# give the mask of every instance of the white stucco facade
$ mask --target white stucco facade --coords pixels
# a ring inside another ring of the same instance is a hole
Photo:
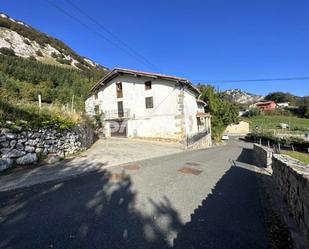
[[[86,113],[90,115],[95,115],[95,113],[103,113],[104,124],[105,128],[105,135],[108,137],[114,134],[118,124],[123,124],[125,127],[122,135],[129,137],[162,138],[169,139],[182,140],[186,135],[195,134],[201,131],[201,125],[204,130],[208,129],[210,132],[210,117],[205,114],[202,119],[204,122],[200,123],[196,114],[204,112],[202,104],[195,101],[199,94],[193,87],[189,87],[174,80],[163,79],[154,77],[139,76],[133,75],[121,74],[105,81],[103,85],[97,87],[85,102]],[[146,97],[152,97],[153,103],[152,108],[146,108]],[[122,96],[117,96],[117,86],[121,83],[122,89]],[[146,89],[145,83],[151,81],[151,89]],[[119,101],[122,107],[121,115],[119,115]]]

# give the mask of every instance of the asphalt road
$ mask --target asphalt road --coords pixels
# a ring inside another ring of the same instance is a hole
[[[228,145],[209,149],[181,153],[142,161],[129,165],[113,167],[103,172],[92,172],[69,180],[39,185],[15,191],[0,193],[0,248],[96,248],[163,249],[168,248],[199,249],[204,248],[223,249],[259,249],[268,248],[262,207],[260,202],[256,174],[251,168],[251,151],[246,143],[231,141]],[[189,168],[179,172],[184,167]]]

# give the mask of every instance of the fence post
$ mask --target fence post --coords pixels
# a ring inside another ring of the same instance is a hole
[[[294,152],[294,147],[292,143],[291,147],[293,152]]]
[[[42,108],[41,99],[41,95],[39,93],[38,97],[39,107],[40,110]]]
[[[268,148],[270,148],[270,143],[268,139]]]
[[[259,144],[261,145],[262,144],[261,141],[261,137],[259,140]]]
[[[278,143],[278,147],[279,153],[281,151],[281,147],[280,143]]]

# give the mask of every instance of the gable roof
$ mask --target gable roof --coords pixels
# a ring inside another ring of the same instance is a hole
[[[89,95],[92,93],[96,92],[99,88],[103,86],[111,80],[116,77],[120,75],[126,75],[124,74],[130,75],[149,78],[154,79],[162,79],[164,80],[176,82],[188,87],[190,89],[199,96],[200,93],[198,89],[194,87],[190,81],[184,78],[173,76],[162,74],[146,72],[139,71],[127,69],[117,68],[115,68],[111,71],[96,83],[91,89]]]

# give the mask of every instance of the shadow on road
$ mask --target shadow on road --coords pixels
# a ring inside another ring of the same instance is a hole
[[[248,148],[243,148],[240,154],[236,160],[236,161],[247,164],[254,165],[253,150]]]
[[[132,181],[130,176],[121,174],[113,175],[109,171],[97,172],[56,184],[46,184],[16,192],[0,193],[0,248],[109,248],[159,249],[172,248],[167,239],[167,234],[173,233],[178,235],[175,239],[173,248],[188,249],[192,248],[199,249],[205,248],[220,249],[234,248],[241,249],[260,249],[267,248],[266,234],[262,210],[258,194],[255,172],[236,166],[232,166],[218,182],[212,191],[202,202],[191,215],[191,220],[184,225],[181,221],[180,216],[167,197],[160,201],[149,199],[147,203],[151,206],[152,214],[148,216],[135,206],[138,192],[132,189]],[[237,159],[247,163],[250,156],[247,151]],[[164,225],[158,225],[158,220],[164,223]]]
[[[156,218],[162,218],[167,221],[166,229],[159,228],[153,220],[153,216],[147,217],[135,208],[136,193],[131,189],[132,183],[129,176],[121,175],[115,176],[106,171],[99,173],[92,173],[82,177],[58,184],[50,184],[33,188],[21,192],[1,194],[0,248],[122,248],[168,248],[165,238],[165,233],[172,231],[178,232],[182,225],[179,219],[178,214],[167,199],[159,203],[151,200]]]
[[[240,249],[258,249],[267,248],[267,241],[262,210],[258,194],[255,172],[235,166],[232,166],[220,180],[210,194],[203,200],[201,204],[194,212],[191,216],[191,221],[184,226],[174,242],[174,248],[181,249],[193,248],[198,249],[212,248],[219,249],[235,248]]]

